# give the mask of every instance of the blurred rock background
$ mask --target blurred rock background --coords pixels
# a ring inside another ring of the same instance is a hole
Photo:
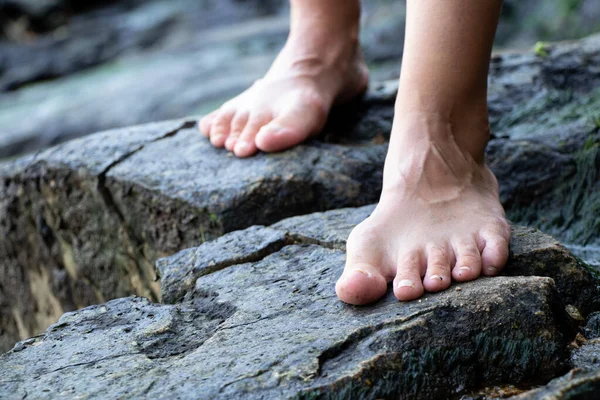
[[[0,159],[36,151],[72,138],[111,128],[205,113],[244,89],[265,72],[286,39],[288,26],[288,0],[0,0]],[[597,0],[506,0],[496,40],[497,48],[521,48],[531,50],[537,41],[579,38],[600,29],[600,7]],[[399,0],[363,0],[362,41],[372,73],[372,80],[397,78],[402,55],[406,4]]]

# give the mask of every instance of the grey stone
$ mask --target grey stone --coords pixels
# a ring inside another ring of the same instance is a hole
[[[282,231],[256,226],[247,229],[230,233],[212,241],[206,242],[198,248],[186,249],[168,258],[159,259],[156,265],[157,273],[160,278],[163,302],[175,303],[193,287],[198,277],[220,270],[232,265],[259,260],[288,244],[289,240],[286,234]]]
[[[198,279],[195,291],[180,305],[156,305],[139,298],[121,299],[66,315],[43,335],[19,344],[10,352],[0,357],[2,372],[0,391],[6,398],[19,398],[25,394],[37,398],[52,398],[59,394],[92,398],[128,396],[147,398],[195,397],[200,398],[333,398],[358,396],[368,399],[393,397],[422,399],[443,398],[487,382],[543,382],[561,372],[568,357],[565,347],[570,335],[551,279],[535,277],[505,277],[461,285],[461,291],[450,290],[440,294],[428,296],[420,302],[398,303],[391,294],[374,306],[358,308],[345,305],[336,299],[332,286],[343,264],[343,252],[312,245],[290,245],[260,261],[228,267]]]
[[[587,399],[593,399],[597,398],[600,391],[600,340],[598,337],[598,318],[599,312],[592,312],[588,317],[588,322],[583,330],[585,337],[578,335],[571,345],[572,349],[570,360],[570,364],[572,368],[567,374],[553,380],[544,386],[524,393],[510,399],[541,399],[546,400]]]
[[[0,244],[0,270],[8,283],[2,289],[2,347],[9,347],[17,335],[24,337],[40,332],[64,312],[134,293],[156,300],[161,298],[152,265],[157,258],[234,230],[258,224],[269,224],[292,215],[327,209],[372,203],[377,199],[382,178],[381,163],[385,155],[386,145],[357,141],[354,146],[312,142],[285,153],[258,156],[246,161],[227,156],[225,151],[213,148],[199,133],[192,122],[174,121],[108,132],[76,140],[0,168],[1,174],[0,196],[2,240]]]
[[[574,369],[564,376],[554,379],[545,386],[524,393],[520,395],[511,397],[512,400],[570,400],[574,399],[579,400],[593,400],[597,398],[600,390],[600,372],[597,368],[592,370],[584,369]]]
[[[15,90],[26,84],[46,79],[57,79],[105,63],[114,61],[124,55],[142,52],[154,53],[181,50],[203,44],[202,38],[195,36],[218,24],[229,25],[237,21],[273,14],[283,7],[284,1],[270,1],[271,7],[256,1],[247,1],[243,4],[229,0],[217,2],[186,0],[157,1],[121,0],[108,3],[100,1],[88,1],[84,4],[60,0],[4,0],[0,5],[0,21],[4,23],[3,33],[8,35],[10,40],[0,40],[2,72],[0,76],[0,91]]]
[[[155,301],[161,298],[152,265],[156,259],[232,231],[255,225],[268,225],[294,215],[372,203],[378,200],[387,138],[391,126],[396,83],[375,84],[363,98],[334,111],[322,136],[287,152],[240,160],[212,147],[193,127],[193,119],[102,133],[73,141],[0,167],[0,230],[0,269],[8,284],[1,289],[1,348],[9,348],[17,337],[25,338],[40,332],[64,312],[134,293]],[[496,134],[488,149],[488,160],[501,183],[501,199],[512,222],[536,226],[583,250],[599,245],[600,229],[597,219],[588,217],[600,213],[600,150],[598,133],[589,117],[600,103],[600,92],[591,89],[598,75],[600,35],[576,42],[549,45],[547,58],[530,53],[503,53],[495,56],[491,73],[490,104]],[[328,239],[333,246],[341,244],[346,233],[340,231]],[[583,302],[573,298],[573,305],[580,308]],[[574,71],[567,81],[564,70]],[[522,101],[521,109],[513,106]]]
[[[571,359],[572,365],[574,369],[589,370],[600,370],[600,340],[596,339],[592,339],[584,343],[581,347],[577,348],[572,352]]]
[[[588,339],[595,339],[600,338],[600,312],[594,312],[589,315],[583,332],[585,337]]]
[[[255,258],[259,254],[263,254],[267,246],[277,250],[288,244],[315,244],[326,248],[344,250],[347,237],[354,226],[369,216],[374,206],[334,210],[286,219],[266,228],[253,227],[245,231],[232,232],[213,242],[205,243],[193,249],[188,249],[156,262],[162,278],[161,287],[164,302],[177,302],[181,297],[181,292],[189,287],[189,283],[211,271]],[[509,265],[502,273],[511,276],[542,276],[552,278],[566,306],[575,308],[585,315],[600,308],[600,296],[599,281],[595,271],[572,255],[566,248],[553,238],[540,232],[536,229],[517,226],[512,228]]]
[[[503,273],[509,275],[522,275],[545,276],[553,278],[562,296],[563,300],[567,306],[574,306],[584,317],[589,313],[600,308],[600,290],[598,286],[598,272],[572,255],[566,248],[553,238],[533,228],[516,227],[512,229],[510,248],[510,266]]]

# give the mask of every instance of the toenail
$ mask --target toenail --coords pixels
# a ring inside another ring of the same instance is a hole
[[[494,274],[498,272],[498,268],[490,266],[487,267],[487,268],[489,272]]]
[[[443,277],[438,275],[433,275],[428,279],[433,280],[438,280],[443,281]]]
[[[397,287],[409,287],[414,288],[415,286],[414,282],[410,280],[401,280],[400,282],[399,280]]]
[[[244,141],[237,141],[236,146],[236,150],[245,150],[247,149],[249,145],[248,142]]]
[[[362,274],[368,276],[366,277],[370,277],[373,275],[361,269],[355,269],[354,271]]]
[[[277,135],[281,134],[284,130],[281,126],[275,125],[271,125],[269,128],[272,134]]]
[[[464,272],[468,272],[472,271],[472,268],[468,266],[461,266],[459,269],[459,271]]]

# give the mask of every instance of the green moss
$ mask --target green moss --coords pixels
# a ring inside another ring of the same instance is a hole
[[[533,50],[536,55],[543,58],[547,57],[549,54],[547,50],[547,44],[546,42],[538,41],[534,46]]]
[[[594,147],[599,145],[596,141],[595,137],[592,135],[590,135],[586,140],[586,141],[584,144],[583,152],[584,151],[590,150]]]
[[[538,93],[534,96],[513,107],[512,111],[505,114],[497,120],[492,122],[493,131],[502,136],[518,137],[521,133],[525,136],[537,131],[542,132],[554,127],[579,121],[584,125],[594,129],[600,128],[600,91],[600,87],[588,93],[574,93],[569,90],[545,90]]]
[[[563,241],[575,244],[584,245],[592,243],[600,238],[600,212],[600,152],[600,147],[595,136],[590,136],[583,145],[581,150],[575,154],[574,161],[576,165],[576,171],[574,175],[558,179],[557,182],[563,182],[538,201],[525,206],[517,205],[507,210],[507,216],[512,222],[535,226],[546,232],[555,236]]]
[[[533,97],[520,104],[516,105],[511,112],[507,113],[501,118],[493,124],[494,131],[503,131],[523,124],[532,125],[553,125],[561,122],[571,114],[572,119],[576,115],[569,111],[558,116],[557,114],[549,111],[556,110],[562,110],[574,101],[574,97],[572,91],[547,90],[539,93]]]
[[[568,18],[574,15],[576,15],[577,11],[580,9],[581,5],[581,0],[560,0],[559,3],[560,10],[563,17]]]
[[[203,243],[207,241],[206,238],[204,230],[202,226],[200,226],[199,229],[200,230],[200,234],[202,242]]]

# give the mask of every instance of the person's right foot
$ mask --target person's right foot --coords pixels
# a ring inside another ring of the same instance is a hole
[[[285,46],[265,76],[246,91],[226,103],[220,108],[202,118],[199,125],[201,131],[215,147],[225,147],[239,157],[248,157],[260,150],[267,152],[281,151],[303,142],[312,135],[319,133],[333,104],[349,100],[365,91],[368,83],[368,72],[358,44],[358,21],[349,22],[347,27],[321,20],[311,21],[320,17],[318,11],[311,14],[292,17],[300,20],[295,24],[292,20],[292,30]]]

